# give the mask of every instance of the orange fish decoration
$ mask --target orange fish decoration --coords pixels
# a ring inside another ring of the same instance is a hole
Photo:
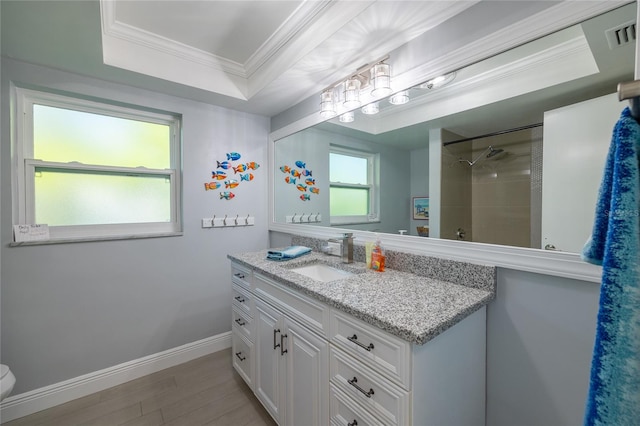
[[[210,183],[204,183],[205,189],[206,190],[214,190],[220,187],[221,185],[220,183],[216,182],[208,182]]]
[[[240,175],[241,181],[250,181],[254,179],[254,175],[250,173],[246,173],[248,174],[242,174]]]
[[[284,179],[286,183],[292,184],[296,184],[296,178],[290,177],[292,176],[288,176]]]
[[[213,171],[212,174],[212,178],[215,179],[219,180],[223,180],[227,178],[226,173],[225,173],[221,171]]]
[[[303,194],[299,196],[302,201],[309,201],[310,199],[310,195],[308,194]]]
[[[236,180],[232,179],[229,180],[224,182],[225,184],[225,188],[229,189],[236,188],[239,184],[240,183]]]
[[[315,193],[313,194],[318,194],[320,193],[320,189],[316,187],[312,187],[311,189],[310,187],[310,192]]]
[[[256,170],[261,166],[258,163],[254,162],[247,162],[246,165],[247,169]]]
[[[243,172],[245,172],[247,169],[248,171],[247,165],[243,164],[240,164],[240,165],[233,167],[234,173]]]
[[[285,166],[281,166],[280,169],[283,173],[289,173],[291,172],[291,168],[287,165],[283,165]]]
[[[315,179],[311,178],[307,178],[305,181],[306,184],[312,186],[310,185],[315,185]]]
[[[306,192],[307,190],[307,186],[300,184],[299,183],[296,187],[299,191]]]
[[[298,178],[302,175],[301,174],[298,170],[292,170],[291,173],[291,175],[297,178]]]

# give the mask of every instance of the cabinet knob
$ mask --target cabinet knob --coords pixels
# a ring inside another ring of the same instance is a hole
[[[246,323],[240,318],[239,318],[234,321],[240,326],[244,326]]]
[[[236,300],[240,303],[244,303],[245,301],[245,299],[240,296],[236,296],[235,299]]]
[[[354,419],[353,422],[348,423],[347,426],[356,426],[358,425],[357,420]]]
[[[246,278],[245,277],[245,275],[241,273],[238,273],[234,274],[237,278],[242,279]]]
[[[241,356],[242,352],[239,352],[235,353],[236,357],[241,361],[243,361],[247,358]]]

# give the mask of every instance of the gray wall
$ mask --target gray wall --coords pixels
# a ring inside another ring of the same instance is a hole
[[[583,415],[589,382],[591,357],[594,343],[600,284],[498,268],[497,299],[488,306],[487,317],[487,426],[538,426],[542,425],[567,426],[582,424]]]
[[[1,355],[2,363],[8,364],[18,379],[13,394],[24,392],[229,331],[231,314],[231,288],[227,253],[267,248],[267,142],[269,130],[268,118],[111,83],[17,61],[4,57],[2,61],[1,199]],[[183,115],[183,207],[184,235],[180,237],[16,247],[7,247],[11,240],[11,145],[9,119],[9,80],[24,84],[71,92],[179,113]],[[234,190],[236,198],[230,201],[220,200],[216,191],[205,191],[203,183],[209,181],[217,160],[229,151],[238,151],[245,159],[257,162],[263,166],[254,172],[255,180]],[[201,218],[219,215],[251,214],[256,217],[256,226],[239,228],[201,229]]]

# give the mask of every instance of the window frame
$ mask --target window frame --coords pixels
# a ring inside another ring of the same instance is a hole
[[[348,215],[338,216],[330,215],[330,225],[339,225],[362,224],[380,221],[379,214],[380,191],[379,178],[380,154],[376,153],[347,148],[335,145],[330,145],[329,150],[330,154],[334,153],[336,154],[354,157],[363,158],[367,160],[367,184],[354,184],[329,181],[329,191],[333,188],[344,188],[367,189],[369,197],[368,215]]]
[[[39,244],[55,242],[90,241],[113,239],[124,239],[182,235],[181,142],[181,115],[168,113],[156,112],[140,107],[125,105],[101,99],[95,100],[73,95],[61,94],[13,86],[12,130],[13,148],[12,174],[13,224],[35,224],[35,168],[48,168],[62,170],[86,172],[111,173],[117,175],[142,175],[164,177],[170,179],[170,208],[171,220],[167,222],[159,222],[49,226],[50,240],[31,242],[27,244]],[[170,129],[170,169],[155,169],[143,167],[119,167],[75,162],[61,163],[34,158],[33,108],[35,104],[58,108],[67,109],[118,118],[168,125]]]

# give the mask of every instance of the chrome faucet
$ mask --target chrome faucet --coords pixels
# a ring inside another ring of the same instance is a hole
[[[353,233],[344,233],[341,238],[329,239],[328,242],[333,242],[340,243],[341,251],[341,257],[343,263],[353,263]]]

